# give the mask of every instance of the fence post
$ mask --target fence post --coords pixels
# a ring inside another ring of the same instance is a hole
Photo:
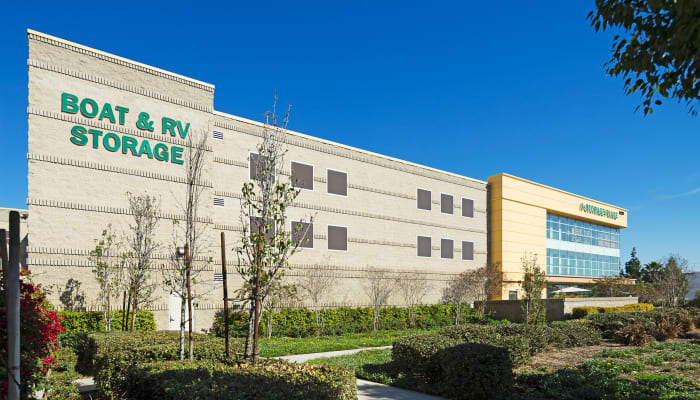
[[[20,216],[18,211],[11,211],[9,216],[10,218],[10,227],[9,258],[5,266],[3,273],[6,283],[7,326],[8,340],[8,400],[19,400],[20,396],[20,296],[19,288],[20,256]]]

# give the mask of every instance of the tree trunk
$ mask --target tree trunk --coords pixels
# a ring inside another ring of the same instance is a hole
[[[255,328],[255,295],[251,300],[249,315],[249,323],[248,332],[246,338],[245,348],[244,353],[244,359],[249,362],[252,358],[253,350],[253,331]]]
[[[112,313],[111,312],[111,304],[110,300],[111,294],[107,292],[107,306],[105,312],[105,327],[107,332],[110,332],[111,328]]]
[[[179,347],[179,359],[184,361],[184,344],[186,316],[186,308],[185,299],[183,295],[185,288],[184,278],[181,285],[181,291],[179,295],[181,301],[180,312],[180,324]]]
[[[271,338],[272,330],[272,321],[273,315],[272,310],[269,310],[268,313],[267,330],[267,337],[268,339]]]
[[[135,330],[136,316],[138,309],[138,288],[134,288],[133,303],[132,314],[131,318],[130,331],[132,332]]]

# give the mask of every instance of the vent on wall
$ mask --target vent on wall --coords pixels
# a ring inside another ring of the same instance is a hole
[[[223,281],[223,273],[214,273],[214,282],[217,283],[222,283]]]
[[[213,137],[215,140],[219,140],[223,141],[224,139],[224,133],[219,131],[213,131]]]
[[[214,206],[220,207],[224,207],[225,205],[225,201],[223,197],[215,197],[214,196],[213,201]]]

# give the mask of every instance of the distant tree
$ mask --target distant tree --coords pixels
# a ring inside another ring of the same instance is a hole
[[[697,101],[700,97],[699,73],[700,53],[700,36],[698,32],[698,21],[700,21],[700,2],[696,0],[596,0],[596,9],[588,14],[588,19],[597,32],[609,29],[624,32],[614,37],[612,47],[612,59],[606,63],[606,73],[614,77],[621,76],[625,78],[624,87],[627,94],[639,93],[644,101],[637,108],[642,107],[645,115],[652,113],[654,105],[660,105],[663,99],[673,98],[685,104],[691,114],[695,115]]]
[[[423,274],[412,272],[400,273],[396,279],[396,286],[404,301],[409,311],[409,322],[412,327],[416,327],[415,311],[418,305],[420,305],[429,288],[429,283]]]
[[[369,269],[365,278],[362,286],[366,295],[368,296],[373,309],[373,329],[374,331],[378,330],[381,316],[381,308],[386,305],[390,296],[394,289],[395,283],[395,279],[391,277],[389,271],[378,269]]]
[[[315,265],[305,271],[305,274],[297,278],[296,283],[299,288],[301,288],[312,302],[314,309],[315,321],[317,326],[321,326],[320,313],[320,306],[322,298],[330,293],[337,284],[337,278],[333,276],[332,272],[320,265]]]
[[[662,273],[664,267],[661,263],[654,261],[645,264],[643,268],[641,269],[640,274],[641,281],[647,283],[655,283],[658,279],[658,275]]]
[[[458,324],[461,317],[463,305],[473,303],[483,315],[485,311],[486,303],[499,284],[499,268],[498,264],[492,264],[477,269],[464,271],[449,281],[447,286],[443,291],[443,295],[442,302],[446,304],[454,304],[456,307],[456,313],[455,324]]]
[[[596,280],[593,286],[594,291],[598,296],[605,297],[620,297],[629,295],[631,291],[630,287],[625,278],[617,276],[610,276],[597,279]]]
[[[688,291],[689,283],[688,278],[686,274],[687,270],[688,262],[678,255],[670,255],[664,260],[662,272],[654,275],[654,286],[659,293],[664,306],[675,307],[682,303]]]
[[[463,276],[466,271],[452,277],[447,283],[443,291],[441,302],[444,304],[451,304],[455,305],[455,325],[459,325],[463,312],[464,306],[470,303],[470,294],[467,288],[467,279]]]
[[[637,256],[636,247],[633,247],[632,252],[631,250],[630,260],[625,263],[625,269],[624,276],[631,279],[639,279],[641,276],[641,263]]]
[[[286,304],[297,301],[299,299],[297,287],[293,284],[285,283],[283,279],[278,278],[268,287],[266,296],[262,302],[262,309],[267,312],[266,334],[267,338],[271,337],[273,329],[273,313],[278,310],[280,305]],[[250,304],[251,299],[250,294],[253,289],[250,282],[244,282],[241,288],[233,292],[235,297],[244,304]],[[262,282],[264,287],[267,282]]]
[[[545,271],[537,265],[537,254],[526,254],[521,258],[522,264],[522,268],[524,272],[521,284],[523,295],[521,302],[521,307],[523,311],[525,324],[540,324],[546,322],[546,312],[545,303],[542,297],[545,286]]]

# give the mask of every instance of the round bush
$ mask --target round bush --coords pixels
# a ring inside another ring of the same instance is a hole
[[[439,352],[438,356],[441,372],[439,387],[441,393],[451,399],[465,400],[488,399],[492,400],[509,399],[512,393],[514,380],[512,371],[513,365],[507,350],[503,348],[483,344],[465,343]]]

